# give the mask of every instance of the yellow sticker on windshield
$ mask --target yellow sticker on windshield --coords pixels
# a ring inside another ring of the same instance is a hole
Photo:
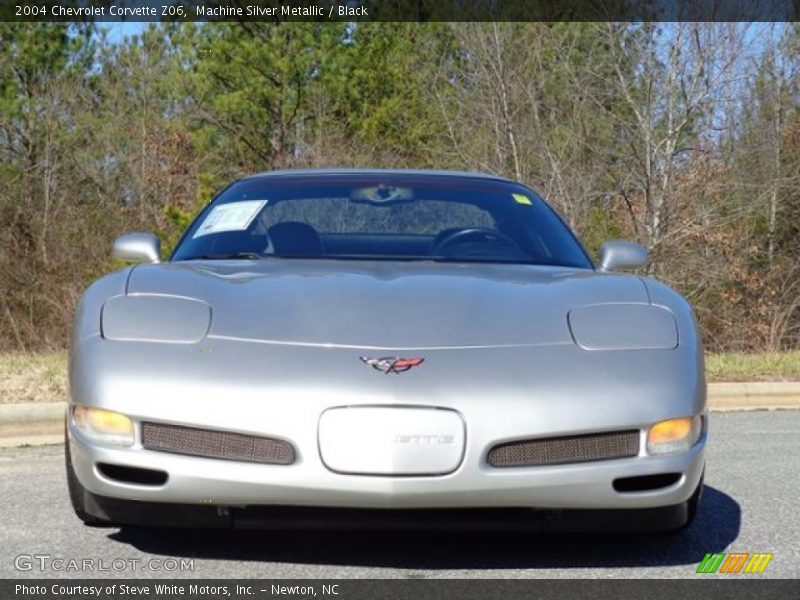
[[[531,206],[532,204],[531,200],[526,196],[522,194],[517,193],[513,193],[512,196],[515,201],[519,204]]]

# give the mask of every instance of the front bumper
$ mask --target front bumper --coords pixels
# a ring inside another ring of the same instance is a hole
[[[381,374],[363,366],[359,349],[258,345],[219,340],[202,347],[155,344],[136,344],[106,342],[98,338],[83,342],[73,354],[70,377],[72,402],[122,412],[140,422],[149,421],[274,437],[292,442],[297,456],[292,465],[268,465],[194,457],[147,450],[138,443],[128,448],[103,447],[89,442],[70,424],[69,441],[75,475],[88,492],[101,497],[140,502],[227,507],[260,506],[320,507],[350,509],[532,508],[537,509],[647,509],[684,504],[698,486],[703,472],[705,435],[686,453],[668,456],[646,456],[643,436],[646,428],[661,420],[706,412],[702,366],[692,354],[678,350],[643,352],[587,352],[573,346],[427,351],[425,366],[402,376]],[[319,424],[321,415],[332,407],[353,405],[438,407],[456,411],[464,418],[465,438],[463,457],[453,472],[430,476],[378,476],[341,474],[328,469],[320,455]],[[643,434],[638,457],[557,466],[494,468],[486,463],[487,452],[496,444],[515,440],[637,428]],[[168,477],[162,486],[133,485],[109,479],[97,469],[99,463],[165,471]],[[679,473],[676,483],[655,490],[621,493],[612,486],[616,478]]]
[[[497,469],[486,465],[478,448],[468,446],[464,459],[456,471],[442,476],[387,477],[339,474],[328,470],[317,455],[309,453],[293,465],[265,465],[169,454],[137,447],[122,449],[97,446],[89,443],[70,427],[69,441],[73,467],[79,481],[89,492],[104,497],[151,502],[229,506],[274,505],[362,508],[446,508],[519,507],[543,509],[630,509],[660,507],[685,502],[698,485],[703,471],[705,437],[687,452],[679,455],[658,457],[640,456],[624,459],[556,466]],[[159,485],[138,485],[110,479],[98,470],[99,463],[162,471],[169,475],[166,483]],[[614,490],[613,481],[618,478],[651,475],[664,473],[680,473],[677,483],[656,490],[620,493]]]

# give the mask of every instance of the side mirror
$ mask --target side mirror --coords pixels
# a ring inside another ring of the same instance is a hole
[[[160,241],[158,237],[151,233],[130,233],[119,237],[114,241],[112,253],[114,257],[119,259],[147,263],[160,263]]]
[[[648,252],[642,245],[633,242],[618,240],[603,243],[600,250],[600,271],[606,272],[614,270],[634,269],[639,268],[645,265],[648,257]]]

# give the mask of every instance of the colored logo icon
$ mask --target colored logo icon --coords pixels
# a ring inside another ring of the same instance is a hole
[[[773,553],[706,553],[703,559],[698,566],[696,572],[704,574],[721,573],[719,574],[763,573],[766,569],[773,556]]]

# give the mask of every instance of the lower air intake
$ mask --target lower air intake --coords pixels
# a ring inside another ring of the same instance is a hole
[[[142,446],[151,450],[209,458],[261,463],[286,465],[295,462],[295,452],[293,446],[287,442],[271,438],[166,424],[145,422],[142,426]]]
[[[640,434],[638,430],[619,432],[609,432],[593,434],[557,437],[519,441],[497,445],[490,450],[487,460],[490,465],[496,467],[512,467],[543,466],[608,460],[636,456],[639,452]]]

